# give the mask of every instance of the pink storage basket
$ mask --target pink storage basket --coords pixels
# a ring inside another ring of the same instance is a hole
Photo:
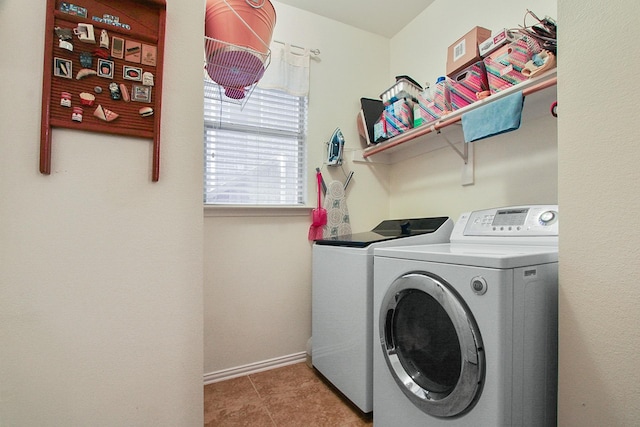
[[[413,126],[413,104],[410,100],[400,99],[389,105],[385,106],[383,113],[383,117],[385,122],[385,136],[388,138],[395,136],[409,129]]]
[[[484,63],[479,61],[459,73],[451,79],[450,86],[450,96],[451,106],[453,110],[457,110],[473,103],[478,100],[478,93],[490,90]]]
[[[421,92],[417,97],[417,102],[414,106],[414,128],[431,122],[436,120],[440,117],[440,113],[436,112],[435,106],[435,102],[432,95],[427,92]]]
[[[489,86],[491,93],[496,93],[513,86],[529,78],[521,73],[525,65],[534,55],[542,50],[538,42],[530,37],[524,36],[515,41],[496,50],[484,59],[488,80]]]
[[[444,78],[435,84],[432,92],[433,102],[428,104],[426,108],[433,117],[439,118],[451,112],[450,91],[450,82],[448,78]]]

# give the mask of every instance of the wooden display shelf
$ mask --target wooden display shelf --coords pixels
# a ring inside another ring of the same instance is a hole
[[[45,38],[40,151],[40,173],[51,174],[51,155],[52,151],[51,128],[63,128],[149,139],[153,140],[152,181],[159,181],[160,157],[160,135],[164,46],[166,15],[166,0],[79,0],[75,3],[57,0],[47,0],[47,16],[45,28]],[[80,23],[93,25],[95,43],[83,42],[75,34],[70,41],[74,50],[62,48],[55,29],[59,28],[73,31]],[[125,86],[131,101],[112,99],[109,87],[111,83]],[[93,115],[98,106],[117,114],[117,119],[108,122]],[[96,96],[93,105],[81,105],[80,96],[83,92]],[[100,36],[103,29],[107,31],[109,43],[109,49],[100,48]],[[123,41],[122,56],[112,51],[114,38]],[[90,69],[99,74],[77,79],[78,72],[82,69]],[[80,63],[81,54],[92,56],[92,64],[89,68]],[[71,120],[75,107],[82,107],[82,121]],[[62,106],[61,99],[64,92],[71,94],[71,106]],[[151,73],[154,84],[143,84],[142,73]],[[151,107],[154,115],[143,117],[138,111],[144,107]],[[109,61],[106,68],[100,69],[100,60]],[[63,63],[66,74],[60,72],[59,63]],[[143,56],[143,51],[152,53]],[[125,77],[125,66],[129,72]],[[102,92],[95,91],[98,86]]]

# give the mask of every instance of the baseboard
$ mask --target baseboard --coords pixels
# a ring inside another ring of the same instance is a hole
[[[210,373],[204,375],[204,385],[209,384],[247,375],[298,363],[306,361],[306,352],[302,352],[276,358],[241,366]]]

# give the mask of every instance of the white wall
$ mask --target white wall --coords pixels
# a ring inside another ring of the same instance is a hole
[[[563,219],[560,240],[560,331],[559,426],[640,426],[640,373],[640,307],[640,252],[640,194],[638,190],[640,149],[640,131],[638,127],[636,71],[640,65],[638,54],[628,54],[628,42],[640,38],[637,18],[640,14],[640,4],[634,0],[622,0],[612,7],[611,3],[599,0],[592,1],[564,0],[559,2],[559,20],[563,24],[559,40],[562,53],[559,74],[559,196]]]
[[[540,203],[557,203],[557,121],[548,114],[550,102],[556,98],[543,98],[538,102],[532,97],[525,100],[525,115],[520,130],[474,143],[475,163],[475,185],[461,186],[462,160],[451,148],[446,147],[394,165],[391,169],[390,202],[392,216],[423,215],[446,215],[455,218],[467,210],[510,205]],[[410,75],[419,82],[433,84],[438,76],[444,75],[448,47],[475,26],[482,26],[496,32],[503,28],[515,28],[524,23],[525,13],[528,7],[541,18],[547,15],[556,18],[556,0],[539,1],[534,5],[524,0],[500,0],[492,3],[490,12],[484,2],[466,1],[454,7],[458,12],[453,13],[450,1],[436,0],[425,12],[418,16],[391,41],[391,75]],[[462,127],[458,124],[447,129],[447,138],[455,144],[463,141]],[[429,144],[443,137],[430,134],[418,143]],[[526,24],[531,25],[536,21],[527,16]]]
[[[204,373],[208,374],[305,351],[307,341],[311,335],[311,245],[307,239],[310,219],[308,210],[291,214],[274,214],[263,210],[226,212],[214,209],[205,216],[205,278]],[[340,127],[346,139],[344,169],[324,166],[322,170],[325,181],[344,180],[350,170],[355,172],[347,192],[352,228],[358,231],[369,229],[388,215],[388,168],[382,164],[375,167],[353,163],[349,160],[353,151],[362,148],[356,129],[355,118],[360,106],[360,97],[375,98],[393,82],[389,78],[388,39],[273,1],[278,16],[273,39],[321,50],[320,57],[311,61],[311,85],[309,99],[308,136],[308,205],[315,205],[315,168],[321,166],[326,156],[326,144],[335,128]]]
[[[202,130],[202,24],[204,14],[201,0],[185,2],[169,1],[166,46],[160,182],[151,183],[151,141],[70,130],[53,130],[52,175],[46,176],[38,172],[45,2],[0,1],[0,93],[3,101],[0,105],[0,195],[0,426],[52,425],[202,426],[202,210],[201,206]]]

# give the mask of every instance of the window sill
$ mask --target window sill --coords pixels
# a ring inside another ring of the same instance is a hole
[[[204,217],[283,217],[308,216],[313,207],[301,206],[252,206],[230,205],[204,205],[203,209]]]

